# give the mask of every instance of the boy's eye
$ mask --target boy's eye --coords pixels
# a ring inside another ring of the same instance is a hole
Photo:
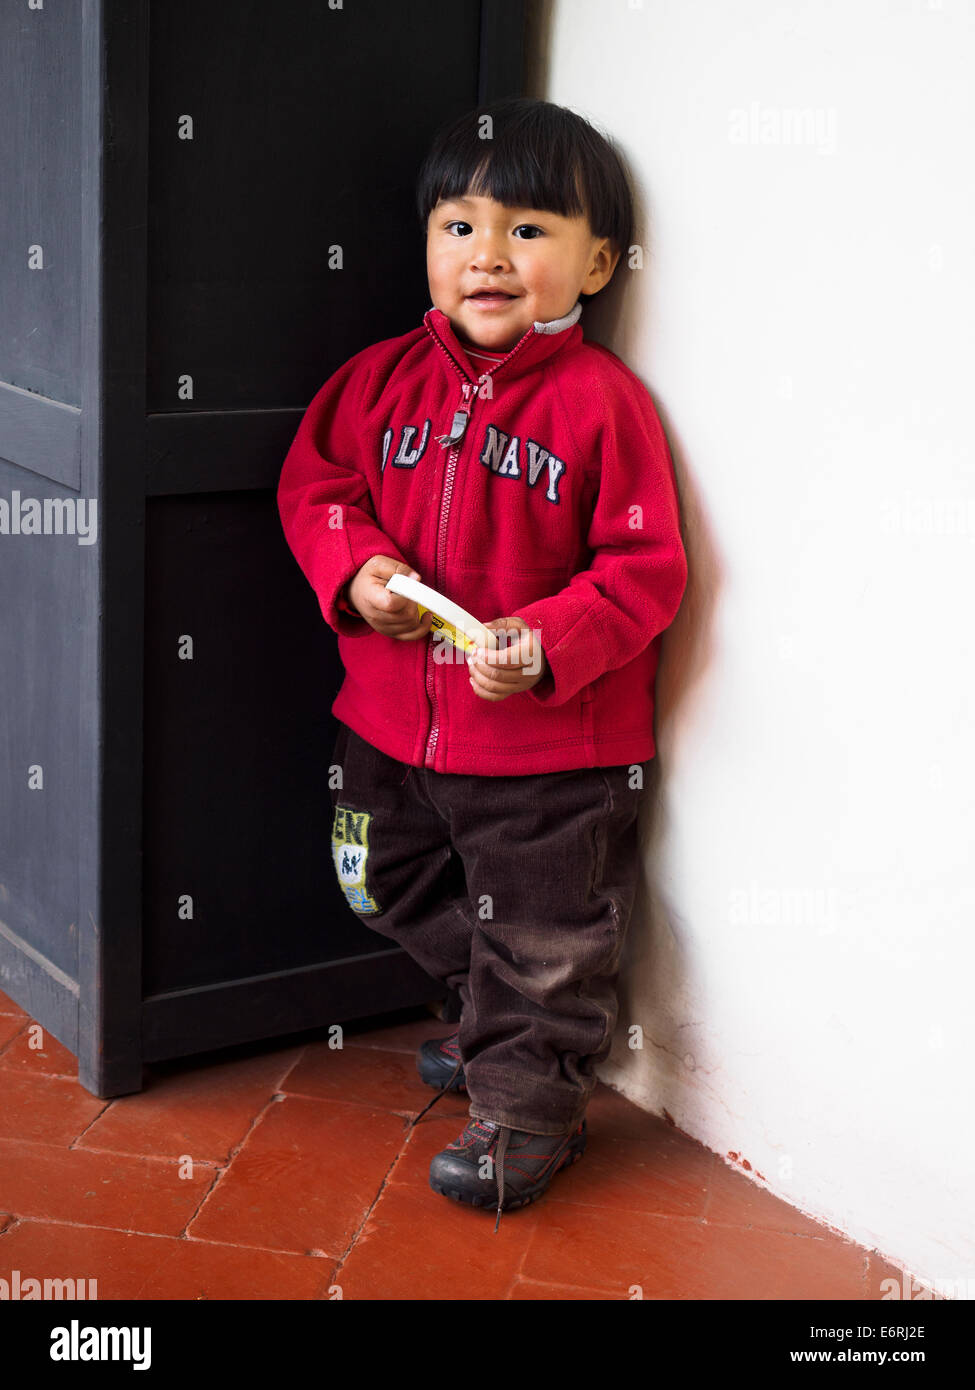
[[[464,221],[456,220],[447,223],[445,229],[458,237],[468,235],[473,229],[470,223]],[[519,224],[514,233],[524,230],[537,235],[544,235],[542,229],[532,224]],[[535,239],[535,235],[527,237],[520,237],[517,239]]]

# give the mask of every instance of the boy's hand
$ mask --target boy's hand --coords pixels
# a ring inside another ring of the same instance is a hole
[[[419,573],[403,563],[386,556],[377,555],[370,558],[360,569],[347,586],[349,600],[363,618],[378,632],[405,641],[412,641],[429,634],[433,615],[427,610],[420,620],[416,603],[385,588],[386,581],[395,573],[403,573],[420,581]]]
[[[498,650],[482,650],[482,655],[468,654],[468,662],[472,686],[479,697],[490,700],[501,700],[512,694],[529,690],[541,680],[549,667],[537,633],[520,618],[507,617],[484,624],[490,630],[498,632],[511,632],[512,636],[499,638]],[[520,640],[512,635],[521,630]]]

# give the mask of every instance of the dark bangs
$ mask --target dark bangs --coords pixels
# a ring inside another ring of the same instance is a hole
[[[417,210],[424,233],[430,214],[439,201],[467,195],[489,197],[508,207],[532,207],[566,216],[587,215],[593,235],[608,238],[625,259],[633,234],[633,201],[625,169],[615,146],[576,113],[552,103],[525,98],[510,98],[470,111],[439,130],[417,178]],[[486,115],[492,118],[492,137],[479,136]]]

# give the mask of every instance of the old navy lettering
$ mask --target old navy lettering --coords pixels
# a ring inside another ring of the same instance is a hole
[[[415,447],[410,448],[413,437],[417,432],[417,426],[407,425],[403,427],[399,446],[392,460],[392,466],[403,468],[414,468],[422,457],[426,449],[432,423],[428,418],[424,423],[420,439]],[[385,471],[390,445],[394,436],[393,426],[389,426],[385,431],[383,437],[382,460],[381,469]]]
[[[546,478],[545,497],[551,503],[559,505],[559,485],[567,463],[534,439],[527,438],[523,441],[516,435],[509,435],[494,424],[486,423],[478,456],[480,462],[495,476],[516,479],[525,476],[528,486],[535,489],[544,469]],[[383,434],[381,467],[384,473],[388,460],[393,468],[415,468],[425,453],[430,435],[431,421],[426,419],[420,431],[418,426],[411,424],[402,427],[398,447],[390,460],[390,452],[395,433],[394,426],[388,426]],[[418,432],[420,436],[415,446],[410,447]]]
[[[488,424],[486,428],[485,439],[479,461],[499,476],[518,478],[522,475],[519,459],[521,444],[518,436],[509,436],[494,425]],[[559,503],[558,484],[566,468],[566,463],[535,441],[526,438],[525,445],[527,456],[527,482],[530,487],[535,488],[542,469],[547,465],[548,483],[545,493],[546,499],[555,504]]]

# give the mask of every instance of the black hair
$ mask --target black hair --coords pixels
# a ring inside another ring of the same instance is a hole
[[[616,145],[575,112],[546,101],[520,97],[504,99],[470,111],[439,129],[419,173],[417,185],[417,210],[424,233],[430,214],[439,201],[466,195],[489,197],[508,207],[525,206],[569,216],[586,215],[594,237],[607,237],[624,260],[632,241],[634,216],[632,195],[624,163]],[[481,138],[481,122],[486,115],[492,118],[491,138]]]

